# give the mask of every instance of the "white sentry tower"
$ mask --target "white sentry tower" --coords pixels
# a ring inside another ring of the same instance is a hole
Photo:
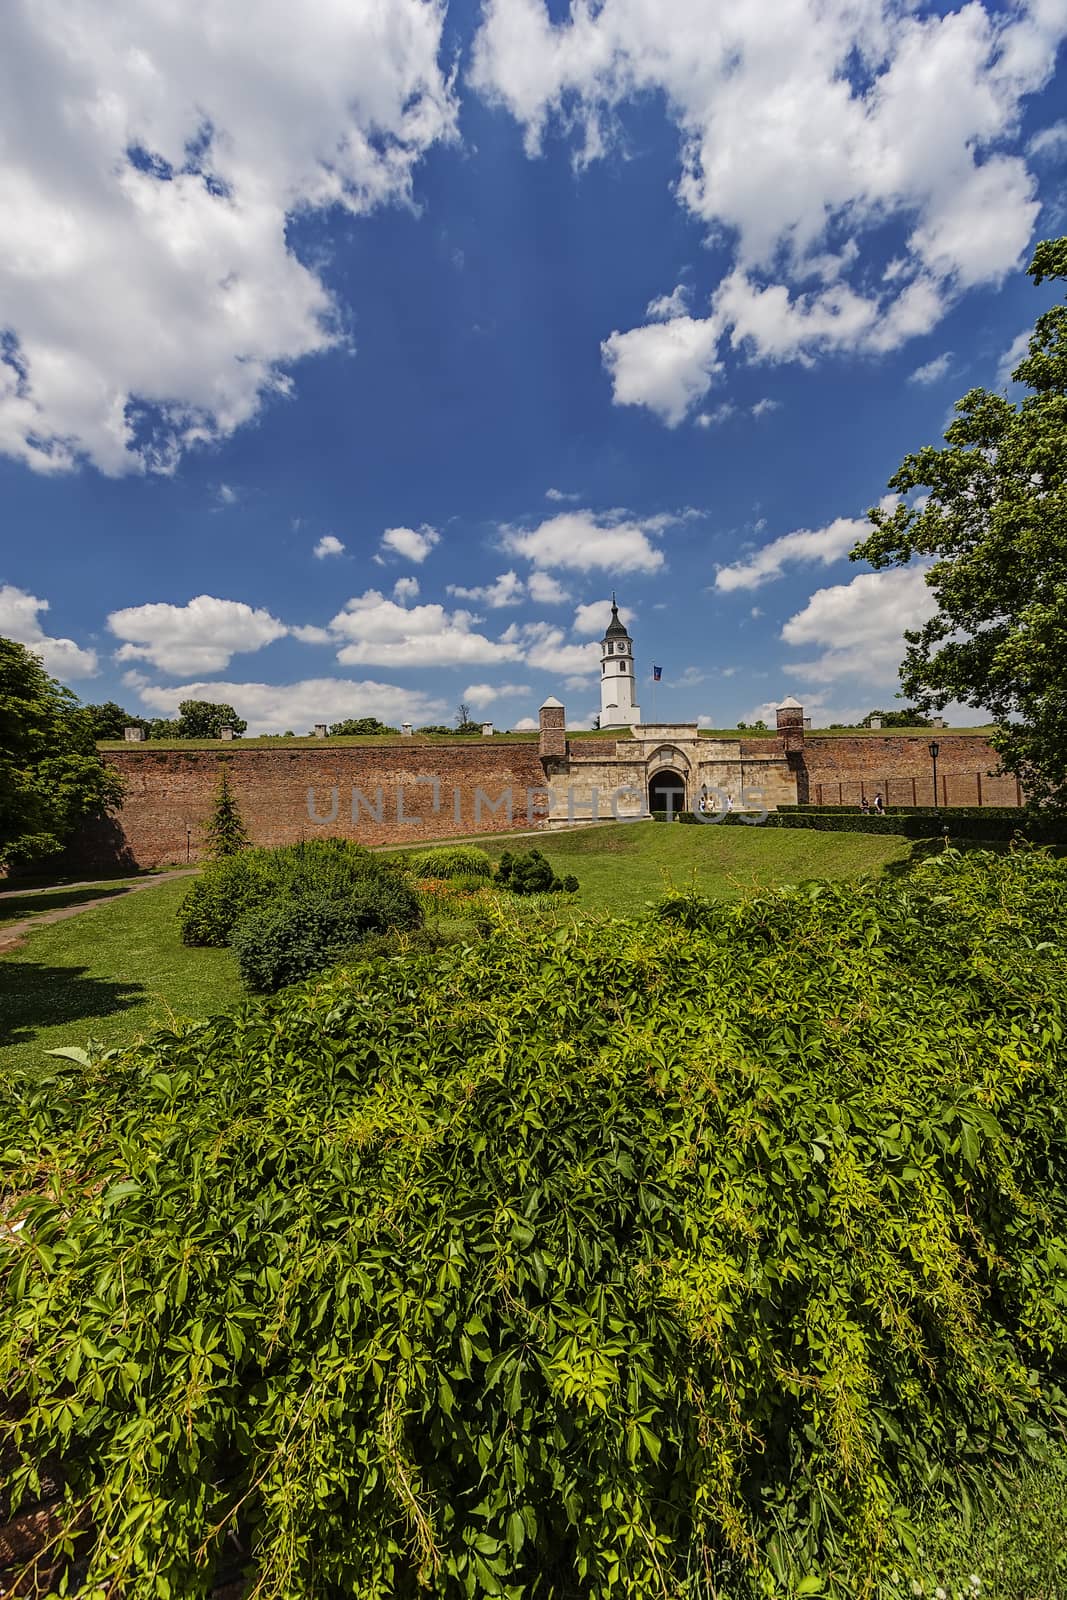
[[[638,725],[642,718],[636,695],[633,643],[619,617],[616,601],[613,592],[611,618],[602,641],[601,654],[601,704],[600,727],[605,728]]]

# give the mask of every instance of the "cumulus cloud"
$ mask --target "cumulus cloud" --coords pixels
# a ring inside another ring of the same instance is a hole
[[[380,543],[381,552],[401,557],[417,564],[423,563],[431,551],[440,541],[440,533],[426,524],[417,530],[405,527],[388,528],[383,534]]]
[[[651,320],[662,320],[667,321],[687,315],[689,308],[689,289],[685,284],[678,284],[671,294],[657,297],[650,301],[646,309],[646,316]]]
[[[487,683],[473,683],[464,689],[462,699],[477,709],[485,708],[497,700],[529,693],[529,686],[524,684],[508,683],[494,685]]]
[[[490,584],[472,587],[466,587],[450,584],[446,586],[446,592],[456,598],[473,601],[497,609],[518,605],[522,602],[525,590],[523,580],[511,569],[500,576]]]
[[[547,572],[534,570],[527,579],[527,589],[531,600],[541,604],[563,604],[569,602],[570,596],[557,579]]]
[[[514,731],[536,731],[539,726],[538,720],[528,716],[521,719],[515,723]]]
[[[1057,158],[1067,150],[1067,121],[1061,120],[1041,130],[1031,138],[1027,147],[1028,153],[1035,157],[1044,157]]]
[[[754,403],[750,409],[753,417],[758,419],[781,408],[781,402],[769,397],[764,397]]]
[[[393,596],[395,600],[402,604],[417,598],[420,592],[419,580],[413,576],[404,576],[397,579],[393,587]]]
[[[253,652],[286,635],[290,629],[264,609],[254,609],[246,603],[201,595],[182,606],[166,603],[154,603],[113,611],[108,618],[108,628],[118,638],[125,641],[115,655],[118,661],[146,660],[159,669],[172,674],[223,671],[235,654]]]
[[[663,554],[652,542],[652,536],[674,519],[660,517],[638,520],[621,513],[598,513],[577,511],[560,513],[530,530],[503,529],[503,544],[508,550],[523,557],[539,569],[568,568],[584,571],[600,570],[617,573],[658,571],[664,564]]]
[[[697,426],[707,429],[727,421],[736,414],[736,408],[731,402],[723,402],[711,411],[698,414],[694,420]]]
[[[577,635],[602,637],[611,619],[611,609],[612,603],[610,599],[602,599],[579,605],[576,609],[573,624],[573,630]],[[620,605],[618,609],[621,621],[628,627],[636,614],[630,609]]]
[[[996,283],[1019,264],[1039,212],[1034,179],[1016,147],[1024,101],[1048,82],[1067,23],[1063,0],[1035,0],[1008,8],[975,2],[954,10],[875,0],[754,0],[709,12],[706,0],[614,0],[571,6],[568,19],[553,23],[546,0],[487,0],[474,52],[471,81],[486,98],[507,108],[524,129],[527,153],[536,157],[550,121],[578,134],[580,161],[596,160],[615,144],[617,114],[626,102],[648,95],[660,96],[678,129],[682,173],[676,189],[680,203],[734,254],[730,271],[713,296],[710,317],[688,317],[676,292],[653,301],[640,328],[613,332],[602,348],[617,404],[646,405],[672,427],[702,399],[718,371],[724,345],[748,360],[807,361],[839,351],[881,354],[932,328],[961,293],[979,284]],[[907,230],[903,252],[877,288],[870,286],[878,232],[891,219]]]
[[[313,553],[315,557],[320,559],[330,556],[343,554],[345,547],[344,543],[332,534],[328,534],[321,537],[314,547]]]
[[[561,502],[576,501],[582,497],[578,492],[566,492],[554,487],[549,487],[545,493],[545,497],[551,501],[556,502]]]
[[[13,585],[3,584],[0,588],[0,635],[24,645],[41,659],[46,671],[64,681],[94,676],[99,668],[96,651],[78,646],[72,639],[49,636],[41,625],[40,614],[49,610],[49,601],[35,596]]]
[[[520,651],[514,643],[493,640],[474,629],[475,616],[464,610],[449,612],[439,604],[401,606],[372,589],[353,599],[329,623],[330,637],[338,644],[337,659],[344,665],[377,665],[427,668],[517,660]]]
[[[780,577],[787,566],[816,564],[829,565],[843,557],[871,531],[867,519],[837,518],[823,528],[812,530],[797,530],[777,538],[740,561],[718,567],[714,584],[719,591],[749,590]],[[887,496],[881,501],[883,509],[891,509],[896,503],[895,496]],[[751,614],[759,616],[758,607]]]
[[[600,647],[596,642],[576,643],[569,641],[563,629],[543,621],[521,625],[513,624],[502,636],[502,642],[515,650],[516,656],[529,666],[563,676],[567,687],[573,687],[573,680],[584,682],[588,677],[600,674]]]
[[[601,346],[604,365],[612,380],[614,404],[643,406],[655,411],[670,428],[678,425],[692,407],[705,395],[722,367],[716,356],[721,330],[717,320],[679,316],[666,321],[655,321],[625,332],[613,331]]]
[[[785,670],[817,684],[854,679],[883,684],[894,682],[905,651],[904,630],[920,627],[937,610],[934,596],[926,583],[927,564],[921,564],[858,575],[849,583],[817,590],[804,607],[784,624],[780,637],[791,646],[817,647],[819,653],[809,660],[788,665]]]
[[[289,393],[291,365],[342,340],[341,316],[322,277],[293,251],[286,230],[295,216],[339,206],[354,214],[410,199],[414,167],[429,146],[454,134],[456,104],[439,62],[444,7],[432,0],[395,0],[391,3],[265,0],[256,7],[254,49],[242,11],[197,0],[117,6],[106,0],[38,0],[7,7],[0,73],[0,198],[5,236],[0,282],[7,341],[0,349],[0,450],[45,473],[66,470],[87,459],[107,474],[171,470],[188,447],[225,438],[256,415],[265,395]]]
[[[405,720],[414,724],[440,722],[447,713],[446,702],[413,690],[375,681],[330,677],[303,680],[289,684],[237,683],[210,680],[187,682],[178,687],[147,686],[139,692],[145,708],[167,716],[174,715],[183,699],[203,699],[231,704],[248,725],[250,735],[290,730],[300,733],[312,730],[316,723],[371,716],[396,727]]]
[[[951,352],[945,352],[915,369],[910,375],[908,381],[923,386],[929,386],[941,380],[947,374],[951,361]]]

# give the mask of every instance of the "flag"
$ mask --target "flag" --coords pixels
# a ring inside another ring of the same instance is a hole
[[[652,678],[655,683],[661,681],[662,673],[662,668],[657,665],[652,665]]]

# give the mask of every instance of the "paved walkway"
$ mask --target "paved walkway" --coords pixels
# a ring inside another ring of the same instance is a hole
[[[189,868],[153,874],[129,883],[118,886],[110,892],[74,905],[45,911],[0,928],[0,953],[19,943],[28,931],[64,920],[96,907],[109,904],[124,896],[175,878],[180,878],[197,873],[200,867]],[[88,887],[104,886],[100,879],[84,882],[36,889],[10,890],[0,892],[0,907],[5,900],[37,895],[61,893]]]

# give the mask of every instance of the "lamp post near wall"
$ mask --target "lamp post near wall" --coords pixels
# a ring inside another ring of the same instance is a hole
[[[935,813],[939,812],[937,781],[937,762],[940,748],[939,744],[936,740],[929,743],[929,751],[932,759],[933,771],[934,805]]]

